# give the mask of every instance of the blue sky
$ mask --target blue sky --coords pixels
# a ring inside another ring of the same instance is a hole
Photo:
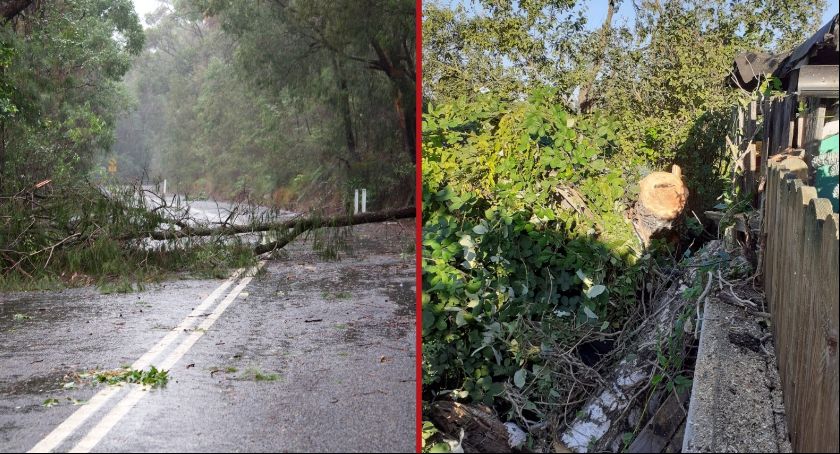
[[[587,14],[589,26],[594,28],[602,24],[606,16],[607,10],[607,0],[588,1],[588,14]],[[618,13],[614,15],[614,22],[619,23],[623,20],[632,21],[635,16],[631,0],[624,0],[621,5]],[[838,13],[838,0],[829,0],[827,7],[818,26],[821,26],[828,22],[834,15]]]
[[[592,29],[599,27],[603,22],[606,16],[608,0],[595,0],[581,3],[586,5],[586,12],[588,27]],[[621,24],[625,21],[630,25],[635,15],[632,0],[623,0],[618,11],[614,16],[613,20],[615,24]],[[828,22],[834,15],[838,13],[838,0],[828,0],[828,6],[822,17],[818,26],[821,26]],[[436,2],[440,4],[453,6],[459,4],[467,6],[470,9],[474,9],[473,1],[469,0],[429,0],[429,2]]]
[[[587,13],[587,24],[589,28],[598,28],[603,22],[607,13],[607,6],[608,2],[605,0],[593,1],[588,2]],[[635,15],[631,0],[626,0],[621,3],[618,11],[613,17],[613,24],[621,24],[626,21],[630,25],[632,25],[632,21]]]

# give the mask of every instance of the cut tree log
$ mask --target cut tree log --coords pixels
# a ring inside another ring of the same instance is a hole
[[[682,434],[678,433],[681,426],[684,426],[686,415],[685,403],[689,395],[688,391],[683,391],[670,393],[651,420],[645,426],[626,451],[630,453],[642,453],[663,452],[669,444],[682,447]]]
[[[654,172],[645,177],[640,183],[639,199],[632,212],[631,219],[643,243],[648,246],[651,239],[661,236],[675,229],[685,208],[688,197],[688,191],[682,180],[679,166],[674,165],[671,173],[663,172]]]
[[[699,265],[711,262],[723,248],[723,244],[718,240],[710,242],[690,260],[688,264],[667,281],[667,287],[653,297],[647,316],[626,335],[626,343],[623,347],[624,356],[610,373],[604,374],[607,383],[589,397],[575,418],[560,434],[560,441],[574,452],[620,452],[625,445],[624,436],[627,432],[634,433],[656,413],[673,392],[662,386],[657,389],[653,381],[654,375],[662,371],[657,359],[662,347],[662,342],[674,333],[676,319],[685,312],[687,306],[696,306],[706,300],[712,290],[712,279],[707,280],[705,290],[692,302],[683,297],[683,291],[699,279]],[[683,324],[684,342],[678,354],[684,355],[693,336]],[[669,441],[681,421],[672,427],[668,426],[669,433],[661,436]]]

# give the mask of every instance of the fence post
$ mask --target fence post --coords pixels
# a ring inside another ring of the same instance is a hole
[[[354,215],[358,214],[359,208],[359,193],[358,189],[354,189]]]
[[[364,213],[366,212],[366,189],[362,189],[362,206],[361,210],[363,214]]]

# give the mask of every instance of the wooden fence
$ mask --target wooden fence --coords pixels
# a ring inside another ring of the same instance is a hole
[[[840,424],[840,389],[838,363],[838,294],[840,270],[838,266],[838,215],[834,213],[829,199],[817,198],[816,188],[806,185],[778,165],[770,162],[766,175],[764,227],[766,242],[764,266],[765,291],[772,316],[775,343],[791,441],[795,452],[840,452],[838,428]]]
[[[809,179],[814,180],[815,172],[812,162],[818,154],[821,144],[826,135],[822,128],[829,117],[836,119],[836,111],[829,116],[826,108],[835,101],[811,97],[800,97],[793,93],[779,97],[750,102],[748,105],[734,107],[731,115],[731,125],[727,140],[727,144],[733,157],[732,176],[732,184],[746,194],[753,194],[752,204],[756,208],[760,207],[760,202],[766,181],[768,158],[788,150],[800,155],[810,168]]]

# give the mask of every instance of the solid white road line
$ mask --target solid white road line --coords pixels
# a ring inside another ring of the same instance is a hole
[[[135,384],[127,395],[115,405],[85,437],[69,452],[74,453],[86,453],[91,451],[108,433],[148,392],[141,386]],[[265,262],[260,262],[239,283],[203,322],[166,357],[158,366],[162,370],[170,370],[204,334],[239,295],[250,282],[254,274]]]
[[[107,387],[96,394],[27,452],[29,453],[44,452],[49,452],[53,450],[84,423],[88,418],[94,414],[112,398],[120,392],[122,387]],[[173,343],[180,333],[194,325],[200,315],[205,314],[209,306],[219,298],[245,270],[243,267],[237,270],[196,307],[178,326],[174,328],[160,341],[131,365],[131,369],[144,369],[149,366],[152,360]]]
[[[206,314],[209,306],[222,294],[224,293],[243,272],[244,268],[237,270],[222,284],[217,288],[178,325],[173,329],[151,349],[137,360],[131,367],[133,369],[144,369],[150,365],[152,360],[169,346],[185,330],[189,330],[199,319],[199,317]]]

